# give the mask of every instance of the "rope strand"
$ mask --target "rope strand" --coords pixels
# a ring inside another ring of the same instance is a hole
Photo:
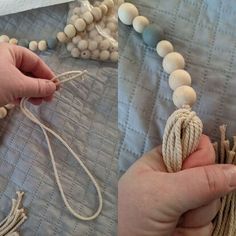
[[[38,125],[42,130],[45,137],[47,143],[50,156],[56,181],[56,183],[58,186],[61,196],[66,207],[70,212],[75,217],[80,220],[87,221],[93,220],[98,217],[101,212],[102,208],[103,202],[101,191],[99,186],[94,177],[79,157],[70,147],[59,135],[49,128],[40,122],[29,110],[26,106],[26,102],[30,99],[28,98],[23,98],[20,104],[20,108],[23,114],[34,123]],[[94,185],[96,189],[98,195],[99,205],[97,209],[93,215],[86,217],[88,216],[83,216],[78,213],[75,212],[75,211],[70,205],[64,193],[57,169],[55,159],[47,132],[51,133],[54,137],[58,139],[67,149],[78,162],[83,169],[86,173]],[[53,78],[54,81],[65,77],[70,76],[72,76],[67,78],[60,80],[58,84],[66,83],[66,82],[80,78],[85,74],[89,75],[87,74],[89,73],[85,70],[86,71],[72,71],[61,74]]]

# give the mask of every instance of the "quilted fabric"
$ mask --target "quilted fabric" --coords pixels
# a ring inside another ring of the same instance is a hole
[[[227,1],[219,0],[151,0],[147,1],[139,0],[132,1],[137,6],[141,14],[148,17],[153,22],[160,25],[165,31],[166,39],[172,42],[176,51],[180,52],[186,59],[186,68],[192,76],[193,86],[198,96],[197,103],[193,108],[203,121],[205,134],[209,135],[213,141],[219,141],[219,125],[228,124],[228,138],[236,133],[236,124],[235,120],[236,110],[236,81],[235,77],[236,71],[236,62],[235,58],[236,52],[236,27],[235,23],[236,17],[236,2],[232,0]],[[119,107],[119,126],[122,132],[122,138],[119,153],[119,165],[122,172],[127,170],[129,166],[145,152],[162,143],[162,137],[166,121],[175,108],[172,101],[172,92],[168,85],[168,75],[163,71],[161,58],[157,56],[155,50],[146,46],[139,35],[130,27],[119,24],[120,34],[119,91],[118,97]]]
[[[87,69],[94,77],[81,81],[72,81],[63,85],[61,90],[57,92],[52,102],[38,107],[30,106],[30,110],[46,124],[64,138],[72,148],[81,158],[94,175],[101,187],[104,200],[104,207],[102,213],[95,221],[83,222],[76,219],[66,209],[60,196],[55,181],[45,139],[40,128],[25,117],[18,108],[11,111],[8,117],[0,122],[0,219],[7,215],[10,209],[11,200],[15,195],[16,190],[25,191],[24,205],[28,213],[28,219],[20,231],[22,236],[43,236],[47,235],[74,236],[97,236],[107,236],[116,235],[116,229],[117,219],[116,214],[117,158],[117,149],[119,138],[119,133],[117,127],[117,68],[114,64],[77,60],[69,57],[63,46],[57,48],[57,51],[48,51],[40,55],[57,74],[67,71]],[[18,38],[41,39],[54,35],[65,26],[69,6],[65,4],[2,17],[0,23],[0,33],[4,33]],[[96,209],[98,201],[95,190],[88,178],[66,149],[50,135],[53,149],[62,183],[67,197],[74,208],[82,214],[90,214]]]

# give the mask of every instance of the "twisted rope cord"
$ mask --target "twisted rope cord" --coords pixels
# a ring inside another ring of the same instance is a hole
[[[98,217],[101,212],[102,208],[103,202],[101,191],[99,186],[92,174],[90,172],[79,157],[61,137],[52,130],[40,122],[29,110],[26,106],[26,102],[27,102],[29,98],[24,98],[21,100],[20,107],[22,113],[34,123],[38,125],[42,130],[46,140],[53,168],[56,181],[62,198],[66,207],[70,212],[73,215],[78,219],[80,220],[87,221],[93,220]],[[70,205],[64,193],[57,169],[55,159],[47,132],[51,133],[54,137],[58,139],[68,150],[77,161],[86,173],[94,185],[96,189],[98,195],[99,205],[97,209],[93,215],[87,217],[75,212],[75,211]],[[85,74],[89,74],[88,73],[87,71],[71,71],[59,75],[52,79],[54,80],[54,81],[61,78],[65,78],[61,80],[60,80],[58,84],[65,83],[69,81],[74,80],[80,78]]]
[[[163,140],[162,153],[164,162],[167,168],[168,172],[176,172],[181,170],[183,161],[192,153],[195,151],[199,143],[200,138],[202,133],[203,125],[199,117],[193,112],[189,106],[185,106],[182,108],[177,110],[171,115],[167,121],[166,126],[164,131]]]

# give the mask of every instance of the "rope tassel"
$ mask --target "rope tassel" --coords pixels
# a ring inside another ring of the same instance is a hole
[[[195,112],[193,112],[189,106],[185,106],[182,108],[177,110],[171,115],[167,121],[164,133],[163,140],[162,153],[164,162],[167,168],[168,172],[176,172],[181,170],[183,161],[191,154],[197,149],[201,135],[202,135],[203,126],[202,122]]]

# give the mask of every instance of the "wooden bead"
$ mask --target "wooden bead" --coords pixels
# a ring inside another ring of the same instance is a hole
[[[104,0],[103,3],[104,4],[109,8],[114,8],[114,1],[112,0]]]
[[[191,77],[189,73],[187,71],[180,69],[181,70],[176,70],[170,74],[169,81],[169,85],[172,90],[174,90],[184,85],[189,86],[191,86]]]
[[[84,13],[82,17],[85,21],[87,24],[91,24],[94,20],[94,18],[91,12],[89,11],[88,11]]]
[[[184,106],[184,105],[188,105],[191,106],[196,102],[196,98],[197,98],[195,90],[192,87],[188,86],[181,86],[176,89],[173,94],[173,101],[176,107],[180,108]]]
[[[93,51],[92,50],[91,58],[95,60],[98,59],[99,55],[100,55],[100,51],[97,49]]]
[[[75,23],[75,28],[80,32],[84,31],[86,27],[86,22],[81,18],[80,18],[76,20]]]
[[[0,107],[0,119],[2,119],[6,117],[7,115],[7,111],[5,107]]]
[[[176,52],[171,52],[164,57],[163,62],[163,67],[165,72],[170,74],[174,71],[178,69],[183,69],[185,66],[185,61],[182,55]]]
[[[72,50],[72,49],[76,47],[74,43],[70,42],[67,44],[67,49],[70,53]]]
[[[78,15],[72,15],[70,19],[70,23],[73,24],[75,24],[75,21],[79,18]]]
[[[92,24],[87,25],[86,29],[88,30],[86,31],[90,31],[89,32],[93,30],[95,28],[95,24],[94,23],[90,23]]]
[[[107,5],[103,4],[102,3],[99,7],[101,10],[103,15],[106,15],[108,11],[108,9]]]
[[[144,28],[142,36],[144,41],[148,46],[153,47],[153,48],[157,46],[157,43],[163,39],[164,33],[162,29],[162,28],[155,24],[151,24]]]
[[[68,42],[69,40],[69,39],[64,32],[58,32],[57,34],[57,38],[59,42],[64,43]]]
[[[136,32],[141,33],[143,33],[145,27],[146,27],[150,24],[149,20],[146,17],[142,16],[138,16],[134,18],[133,23],[133,28],[134,28]]]
[[[5,108],[9,110],[13,109],[15,106],[15,104],[8,104],[4,106],[6,107]]]
[[[18,40],[15,38],[11,38],[9,41],[10,45],[11,44],[17,45],[18,44]]]
[[[110,46],[109,50],[110,50],[111,52],[118,51],[118,43],[111,43]]]
[[[81,39],[82,41],[82,37],[80,35],[76,35],[78,36],[73,37],[72,41],[74,44],[78,44]]]
[[[105,50],[109,49],[110,45],[110,41],[108,39],[104,39],[106,40],[103,40],[99,43],[99,47],[101,50]]]
[[[81,40],[80,42],[79,40],[78,47],[81,51],[82,51],[86,50],[88,47],[88,41],[86,40]]]
[[[37,41],[31,41],[29,44],[29,49],[32,51],[37,51],[38,49],[38,45]]]
[[[86,4],[85,4],[81,6],[80,9],[80,13],[81,15],[90,10],[90,7]]]
[[[44,40],[42,40],[38,42],[38,49],[41,51],[45,51],[47,48],[47,42]]]
[[[68,38],[73,38],[76,34],[76,28],[73,26],[75,25],[69,24],[64,28],[64,33],[66,34]]]
[[[98,35],[98,31],[95,29],[93,29],[93,30],[89,32],[89,38],[93,38],[92,39],[97,37]]]
[[[81,58],[85,59],[89,59],[91,55],[91,52],[89,50],[85,50],[81,52]]]
[[[47,39],[47,44],[49,49],[55,49],[57,45],[58,42],[56,38],[51,38]]]
[[[110,57],[111,61],[116,62],[118,61],[118,52],[116,51],[112,52],[111,51]]]
[[[173,46],[170,42],[166,40],[161,40],[163,41],[160,41],[157,45],[156,49],[157,53],[160,57],[164,57],[168,54],[174,51],[174,47]]]
[[[105,61],[106,61],[110,58],[110,54],[108,50],[104,50],[100,52],[100,60]]]
[[[72,57],[77,58],[80,56],[80,52],[78,48],[76,48],[76,47],[72,49],[71,52]]]
[[[118,31],[117,30],[117,24],[113,23],[114,22],[110,22],[105,26],[112,32]]]
[[[107,28],[105,28],[104,30],[103,28],[103,33],[106,35],[110,36],[111,34],[111,30]]]
[[[0,43],[3,42],[8,43],[10,39],[7,35],[1,35],[0,38]]]
[[[103,37],[99,35],[95,38],[93,39],[98,43],[100,43],[103,39]]]
[[[95,21],[97,21],[101,20],[102,16],[102,12],[100,8],[98,7],[93,7],[91,11],[91,15],[92,14]]]
[[[88,49],[92,51],[96,50],[98,46],[98,43],[94,40],[90,40],[88,44]]]
[[[75,14],[79,15],[80,13],[80,7],[75,7],[73,10],[73,14]]]
[[[129,3],[124,3],[119,7],[118,11],[118,15],[121,22],[126,25],[132,25],[132,23],[135,17],[137,17],[139,14],[138,10],[133,4]]]

